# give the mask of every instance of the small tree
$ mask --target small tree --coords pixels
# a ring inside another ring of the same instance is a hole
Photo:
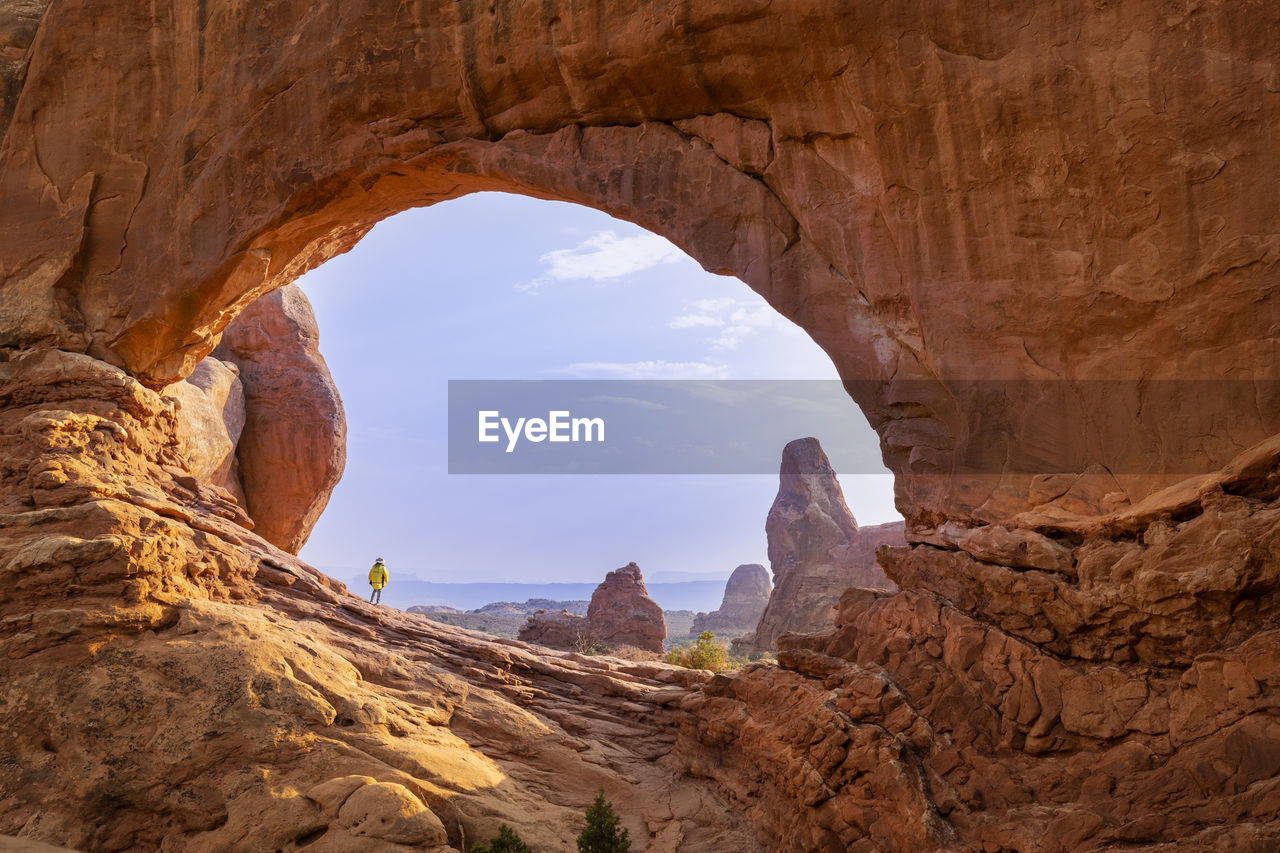
[[[577,846],[579,853],[626,853],[630,850],[629,834],[625,828],[619,828],[619,818],[615,815],[611,803],[605,799],[603,789],[600,789],[595,799],[585,814],[586,826],[577,839]]]
[[[588,656],[606,655],[610,653],[611,649],[587,630],[578,630],[574,636],[574,650],[580,654]]]
[[[671,649],[666,658],[666,662],[689,668],[704,669],[716,672],[729,668],[730,663],[727,651],[715,641],[715,635],[709,631],[702,631],[692,646],[684,646]]]
[[[500,825],[498,835],[492,838],[487,846],[479,843],[473,846],[471,853],[533,853],[530,849],[506,823]]]

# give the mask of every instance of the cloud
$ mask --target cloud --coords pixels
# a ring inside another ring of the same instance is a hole
[[[578,362],[550,372],[573,375],[579,378],[636,379],[653,380],[682,379],[728,379],[729,370],[727,366],[701,362],[670,362],[657,360],[633,362]]]
[[[744,339],[762,330],[769,329],[790,331],[795,328],[770,306],[758,297],[744,299],[721,297],[713,299],[702,299],[686,304],[682,313],[668,322],[669,328],[676,329],[706,328],[716,330],[708,341],[713,351],[725,351],[737,349]]]
[[[540,256],[539,261],[545,268],[543,273],[534,281],[517,285],[515,289],[527,292],[535,292],[549,282],[577,280],[604,281],[617,279],[661,264],[677,262],[686,258],[683,252],[664,238],[650,233],[642,233],[621,238],[612,229],[595,233],[574,248],[553,250]]]
[[[712,316],[704,314],[685,314],[676,317],[668,323],[669,327],[675,329],[682,329],[700,327],[721,327],[725,324],[722,319]]]

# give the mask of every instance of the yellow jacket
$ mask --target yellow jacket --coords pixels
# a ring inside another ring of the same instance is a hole
[[[388,583],[388,574],[384,564],[379,563],[375,563],[370,570],[369,575],[369,581],[373,589],[381,589]]]

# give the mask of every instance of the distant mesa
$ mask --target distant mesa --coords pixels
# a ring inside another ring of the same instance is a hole
[[[689,634],[696,635],[706,630],[721,635],[751,631],[755,628],[769,600],[772,587],[768,570],[762,565],[754,563],[737,566],[727,581],[722,602],[718,609],[709,613],[697,613]]]
[[[613,648],[628,646],[660,654],[667,633],[663,610],[648,594],[639,567],[633,562],[610,573],[594,592],[585,617],[562,611],[531,614],[518,633],[520,640],[559,649],[585,651],[594,646]]]
[[[787,444],[782,455],[779,490],[766,520],[768,553],[775,586],[753,634],[734,642],[736,651],[774,651],[781,634],[828,631],[834,628],[836,606],[843,591],[852,587],[897,589],[876,562],[876,549],[883,545],[905,545],[903,521],[860,528],[847,506],[835,473],[817,438],[801,438]]]
[[[544,598],[532,598],[522,603],[503,601],[490,603],[478,608],[467,610],[444,605],[417,605],[407,608],[408,612],[416,613],[436,621],[472,630],[476,630],[510,639],[516,639],[519,631],[529,616],[538,611],[557,611],[564,610],[574,615],[585,616],[589,602],[585,600],[556,600]]]

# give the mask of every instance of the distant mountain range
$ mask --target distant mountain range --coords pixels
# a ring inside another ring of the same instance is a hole
[[[472,610],[496,602],[522,602],[538,598],[558,601],[589,600],[598,583],[442,583],[412,579],[398,580],[392,573],[391,581],[382,594],[383,603],[403,609],[416,605],[443,605],[465,610]],[[665,610],[687,610],[709,612],[719,608],[724,593],[725,579],[695,581],[645,583],[649,594]],[[337,572],[331,574],[348,585],[354,594],[368,596],[368,583]]]

